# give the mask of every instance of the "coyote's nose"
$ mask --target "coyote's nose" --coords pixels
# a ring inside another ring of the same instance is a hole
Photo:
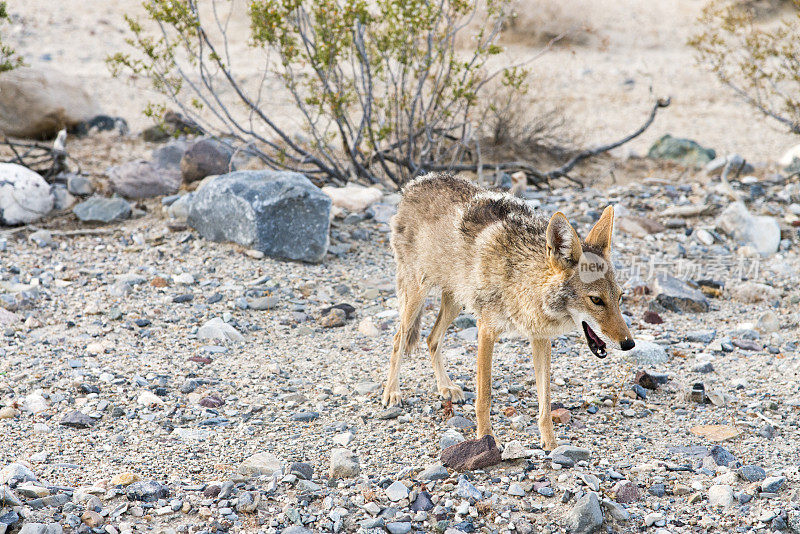
[[[626,351],[633,349],[635,347],[635,343],[633,339],[629,338],[626,338],[620,342],[620,344],[621,350]]]

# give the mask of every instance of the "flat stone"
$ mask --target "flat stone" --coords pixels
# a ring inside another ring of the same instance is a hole
[[[376,416],[376,418],[382,420],[388,420],[395,419],[403,414],[403,410],[398,406],[392,406],[380,412]]]
[[[152,480],[136,482],[128,486],[126,492],[128,499],[132,501],[139,501],[148,503],[157,501],[168,497],[170,492],[167,487],[155,481]]]
[[[466,499],[470,499],[476,501],[481,500],[483,496],[482,492],[477,489],[469,480],[462,475],[459,478],[457,486],[454,492],[456,496]]]
[[[240,465],[238,469],[239,473],[246,476],[265,476],[270,477],[283,472],[283,463],[278,456],[270,452],[261,452],[253,455],[244,460]]]
[[[78,219],[84,222],[97,222],[106,223],[124,220],[129,218],[132,212],[132,207],[126,200],[116,197],[110,198],[94,196],[74,206],[72,210]]]
[[[395,481],[385,489],[386,496],[390,499],[388,500],[395,502],[408,497],[409,491],[405,484],[400,481]]]
[[[60,424],[63,426],[79,429],[85,429],[94,425],[96,421],[91,417],[77,410],[73,410],[65,415]]]
[[[148,161],[142,160],[134,160],[109,168],[106,173],[114,192],[126,198],[133,199],[141,199],[173,194],[177,192],[181,184],[181,177],[178,171],[161,168]]]
[[[709,307],[709,302],[705,295],[701,291],[690,286],[681,280],[666,273],[660,273],[654,278],[653,285],[653,293],[656,295],[655,300],[666,309],[674,312],[683,313],[695,313],[708,311]]]
[[[665,363],[669,360],[669,355],[664,347],[657,343],[641,339],[637,339],[636,344],[634,348],[624,353],[626,358],[636,362],[639,366],[653,366]]]
[[[762,492],[771,493],[777,493],[786,481],[786,477],[782,476],[770,476],[763,480],[760,486]]]
[[[550,454],[550,456],[559,455],[565,456],[571,459],[575,462],[582,461],[588,461],[591,455],[591,451],[585,448],[569,445],[562,445],[555,448]]]
[[[418,478],[421,480],[429,481],[434,480],[443,480],[449,478],[449,473],[445,467],[439,463],[428,465],[419,475]]]
[[[465,417],[458,415],[452,417],[447,421],[446,425],[449,427],[458,429],[463,430],[470,430],[476,428],[476,424],[472,421]]]

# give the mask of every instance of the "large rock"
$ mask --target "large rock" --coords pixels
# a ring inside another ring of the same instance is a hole
[[[655,278],[653,284],[653,291],[656,296],[656,301],[668,310],[680,313],[689,313],[704,312],[708,311],[709,307],[708,299],[700,290],[693,288],[681,280],[666,273],[660,273]]]
[[[762,256],[768,256],[778,251],[781,238],[780,226],[775,218],[767,216],[753,216],[742,202],[733,202],[719,215],[715,226],[738,242],[751,246]]]
[[[131,205],[123,199],[118,197],[110,198],[95,196],[85,201],[78,204],[72,210],[79,220],[86,222],[99,222],[106,223],[124,220],[130,217],[132,210]]]
[[[75,80],[74,76],[69,77],[55,71],[22,67],[0,73],[0,130],[7,136],[29,138],[46,138],[54,136],[60,129],[73,126],[100,114],[101,110],[95,101]]]
[[[180,166],[184,183],[188,183],[201,180],[207,176],[225,174],[234,170],[231,161],[233,154],[233,150],[223,142],[213,139],[202,139],[186,150],[181,159]]]
[[[599,501],[596,492],[589,492],[576,502],[576,505],[567,514],[565,524],[567,531],[573,534],[591,534],[600,528],[603,522],[603,516]]]
[[[648,153],[648,157],[656,159],[664,159],[674,161],[683,165],[697,168],[701,168],[716,158],[716,152],[712,149],[708,149],[703,147],[696,142],[688,139],[674,137],[667,133],[653,144]]]
[[[151,162],[143,160],[135,160],[108,169],[106,174],[109,178],[113,190],[121,196],[132,199],[141,199],[173,194],[177,192],[181,184],[181,176],[179,171],[160,167]]]
[[[30,223],[39,219],[52,210],[54,202],[50,187],[44,179],[37,173],[23,166],[11,163],[0,163],[0,223],[9,225]]]
[[[161,147],[152,151],[152,161],[158,167],[165,169],[174,170],[180,172],[181,168],[181,162],[184,155],[191,145],[184,139],[175,139]]]
[[[232,241],[259,250],[272,257],[310,262],[320,262],[326,254],[329,241],[328,231],[331,200],[325,195],[303,175],[292,172],[258,171],[238,171],[214,178],[194,194],[187,222],[207,239],[218,241]]]

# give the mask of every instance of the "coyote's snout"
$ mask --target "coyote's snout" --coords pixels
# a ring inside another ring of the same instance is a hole
[[[464,400],[462,389],[451,381],[442,362],[440,343],[448,326],[464,308],[478,316],[478,352],[476,417],[478,437],[492,433],[490,421],[491,367],[493,345],[501,333],[509,331],[525,334],[531,341],[537,386],[541,443],[546,450],[556,447],[550,411],[550,368],[551,338],[581,327],[591,352],[603,359],[608,347],[629,351],[635,344],[620,312],[621,289],[615,278],[610,259],[613,209],[608,206],[583,243],[564,215],[558,212],[548,220],[537,215],[522,201],[510,195],[488,192],[459,177],[443,174],[429,174],[405,186],[402,200],[392,221],[392,243],[397,265],[397,294],[400,308],[399,329],[395,336],[383,399],[385,405],[401,402],[398,378],[401,355],[411,351],[418,339],[424,300],[433,287],[441,289],[441,309],[427,340],[439,394],[455,401]]]

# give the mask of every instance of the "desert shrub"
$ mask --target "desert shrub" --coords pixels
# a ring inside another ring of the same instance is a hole
[[[292,135],[263,107],[263,96],[271,93],[266,76],[254,87],[245,87],[232,66],[225,10],[233,10],[233,2],[210,0],[214,15],[204,15],[196,0],[147,0],[144,5],[148,20],[142,22],[126,16],[134,52],[113,54],[108,61],[114,73],[147,78],[153,89],[167,96],[186,115],[206,131],[244,144],[270,167],[326,176],[341,183],[354,177],[397,185],[422,172],[453,167],[475,158],[480,126],[477,107],[490,80],[495,80],[512,93],[524,92],[527,71],[519,65],[491,70],[487,62],[503,50],[496,44],[509,11],[508,0],[485,0],[480,5],[464,0],[265,0],[248,0],[249,41],[267,69],[290,96],[294,113],[306,131],[302,136]],[[467,51],[455,44],[479,14],[483,22],[470,37]],[[154,106],[147,109],[148,114],[159,117],[165,109]]]
[[[757,11],[748,3],[731,3],[725,0],[713,0],[704,9],[700,19],[702,30],[688,42],[697,50],[699,62],[707,67],[726,85],[753,107],[786,126],[793,133],[800,134],[800,12],[794,11],[786,18],[769,25],[760,24],[756,22]],[[794,0],[795,6],[800,6],[800,0]]]
[[[3,42],[2,33],[0,33],[0,72],[8,71],[23,64],[22,58],[18,56],[13,48]],[[7,10],[7,3],[4,1],[0,1],[0,24],[8,20],[9,16]]]

